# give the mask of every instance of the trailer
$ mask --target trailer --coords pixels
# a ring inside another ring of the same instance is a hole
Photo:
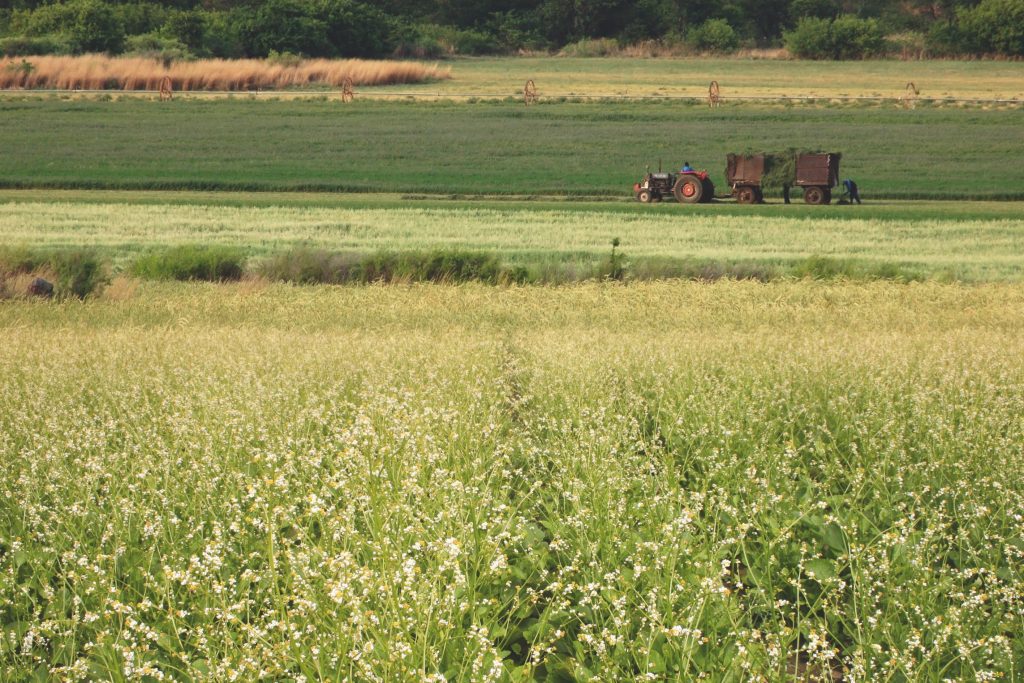
[[[731,153],[727,155],[726,178],[736,202],[746,204],[763,202],[763,194],[761,184],[765,168],[765,154],[745,155]]]
[[[841,153],[825,153],[773,154],[727,154],[726,178],[738,203],[762,203],[764,198],[763,189],[766,178],[771,173],[774,184],[786,186],[792,185],[803,189],[805,203],[814,205],[831,203],[831,189],[839,184],[839,164]]]
[[[827,204],[831,202],[831,189],[839,185],[839,163],[841,155],[837,153],[807,153],[796,155],[796,176],[795,185],[803,188],[805,203],[814,205]]]

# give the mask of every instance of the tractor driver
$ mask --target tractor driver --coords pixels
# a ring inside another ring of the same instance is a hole
[[[684,161],[683,165],[681,169],[681,172],[693,172],[694,170],[691,166],[688,161]]]

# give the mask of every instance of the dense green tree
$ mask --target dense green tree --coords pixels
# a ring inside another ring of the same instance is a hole
[[[318,10],[326,26],[326,37],[331,46],[333,55],[349,57],[378,57],[388,54],[394,47],[392,39],[393,28],[391,20],[381,11],[375,7],[348,0],[322,0]]]
[[[173,39],[196,54],[265,56],[271,50],[318,56],[382,56],[394,53],[441,56],[451,51],[474,54],[516,50],[523,47],[556,49],[584,38],[615,38],[621,43],[690,35],[701,45],[708,34],[728,25],[733,33],[720,44],[776,45],[786,36],[786,43],[807,45],[813,51],[830,57],[877,53],[884,34],[900,32],[905,40],[925,42],[934,53],[1021,55],[1023,0],[785,0],[777,3],[760,0],[391,0],[386,4],[361,0],[0,0],[0,37],[43,39],[72,51],[122,49],[127,36],[155,35],[134,45]],[[812,19],[826,22],[802,25]],[[814,41],[825,41],[819,50]]]
[[[270,51],[287,52],[312,56],[329,56],[332,50],[327,34],[327,23],[315,13],[312,6],[299,0],[266,0],[249,18],[240,18],[241,32],[247,54],[251,56],[266,56]]]
[[[1007,56],[1024,56],[1024,0],[983,0],[975,8],[961,8],[957,14],[960,26],[959,33],[964,51],[978,53],[996,53]]]

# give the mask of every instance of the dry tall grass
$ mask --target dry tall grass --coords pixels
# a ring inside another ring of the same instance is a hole
[[[168,76],[175,91],[276,89],[315,84],[341,86],[348,77],[356,87],[411,83],[450,78],[450,67],[402,61],[309,59],[293,66],[253,59],[237,60],[214,59],[179,62],[166,66],[159,60],[147,58],[108,57],[100,55],[46,56],[29,57],[30,70],[18,68],[22,60],[0,60],[0,88],[21,88],[159,90],[162,79]]]

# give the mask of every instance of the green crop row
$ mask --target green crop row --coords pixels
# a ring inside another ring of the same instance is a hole
[[[843,152],[842,177],[854,177],[866,198],[1023,198],[1024,176],[1024,139],[1019,133],[1019,112],[942,109],[836,109],[756,107],[718,109],[675,103],[547,104],[526,108],[521,103],[417,104],[358,101],[349,105],[326,101],[95,101],[26,99],[0,102],[0,113],[7,124],[0,130],[0,186],[31,188],[340,191],[627,197],[646,167],[673,169],[684,161],[709,170],[721,193],[729,194],[723,178],[726,153],[750,150],[819,149]]]

